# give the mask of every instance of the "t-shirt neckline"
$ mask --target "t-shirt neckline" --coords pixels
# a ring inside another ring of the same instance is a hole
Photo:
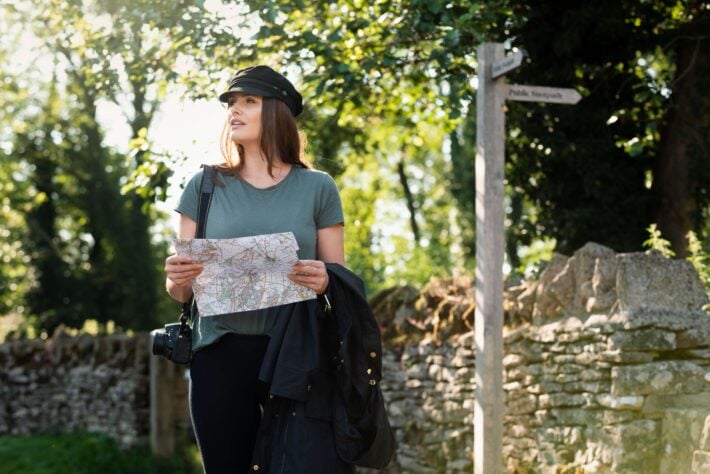
[[[263,188],[257,187],[250,183],[246,180],[240,177],[236,176],[235,177],[237,180],[243,183],[250,189],[257,191],[269,191],[277,189],[290,179],[292,174],[294,174],[294,170],[298,167],[292,164],[287,174],[279,182],[269,186]]]

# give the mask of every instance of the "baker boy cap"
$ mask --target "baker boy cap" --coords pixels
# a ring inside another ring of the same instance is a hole
[[[289,108],[294,117],[299,115],[303,111],[302,99],[301,95],[287,78],[267,66],[261,65],[249,67],[239,70],[231,80],[227,91],[219,95],[219,100],[226,103],[231,93],[237,92],[266,97],[274,97],[284,102]]]

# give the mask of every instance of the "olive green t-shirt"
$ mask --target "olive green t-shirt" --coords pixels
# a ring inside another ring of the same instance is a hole
[[[325,172],[293,166],[281,182],[267,188],[257,188],[239,178],[218,174],[223,186],[215,185],[209,210],[205,233],[205,238],[222,239],[286,232],[293,232],[298,244],[298,258],[303,259],[316,259],[316,231],[320,229],[343,223],[344,219],[340,197],[334,180]],[[210,344],[226,333],[255,334],[268,334],[280,313],[287,306],[279,306],[266,309],[196,318],[193,327],[193,351]],[[201,169],[188,182],[182,194],[176,211],[197,221],[199,192],[202,175]]]

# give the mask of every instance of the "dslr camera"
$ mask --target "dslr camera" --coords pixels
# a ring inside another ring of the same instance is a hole
[[[155,355],[161,355],[173,362],[179,364],[188,364],[191,358],[192,334],[192,330],[188,324],[189,305],[185,305],[182,312],[179,323],[166,324],[163,329],[156,329],[151,331],[152,343],[152,353]]]

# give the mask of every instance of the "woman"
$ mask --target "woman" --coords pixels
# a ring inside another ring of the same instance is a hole
[[[289,277],[293,282],[323,294],[330,284],[325,262],[344,264],[342,207],[335,183],[327,174],[311,169],[304,158],[295,119],[302,112],[302,97],[287,79],[267,66],[253,66],[237,72],[226,91],[218,97],[227,107],[227,120],[223,134],[222,152],[225,161],[217,167],[218,177],[210,206],[205,238],[231,238],[293,231],[299,246],[299,260]],[[235,473],[252,471],[251,459],[267,388],[259,379],[259,371],[274,323],[286,317],[291,304],[249,312],[197,318],[193,330],[193,355],[190,371],[190,410],[206,473]],[[185,303],[192,295],[191,281],[202,272],[202,266],[187,257],[172,255],[166,259],[167,289],[172,298]],[[195,238],[201,171],[188,182],[176,210],[180,213],[179,238]]]

